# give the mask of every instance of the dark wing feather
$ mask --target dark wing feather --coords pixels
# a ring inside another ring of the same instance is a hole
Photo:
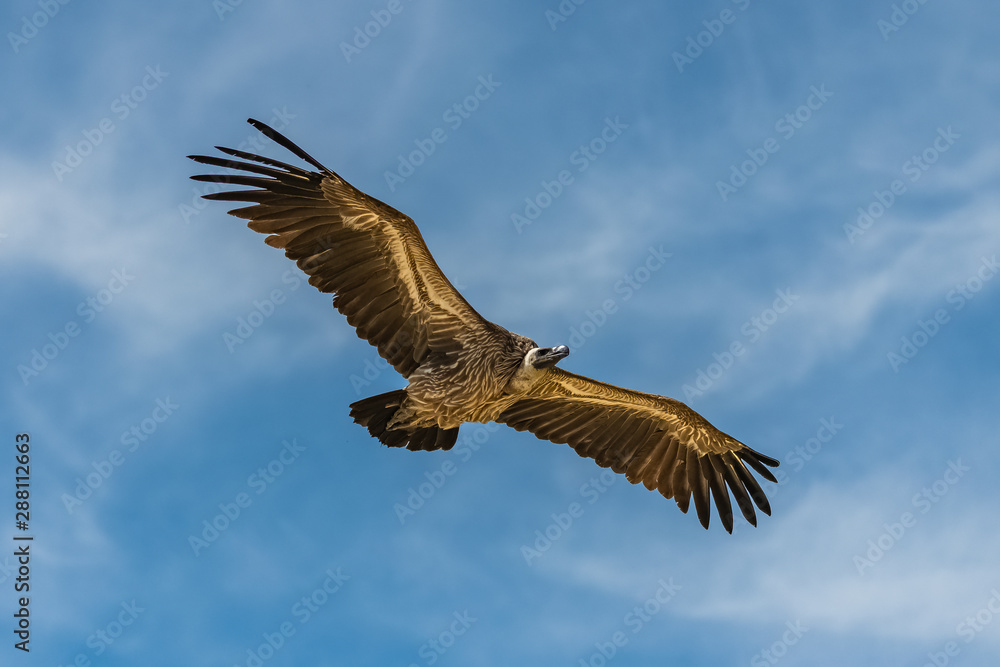
[[[670,398],[628,390],[554,368],[529,393],[506,410],[497,420],[520,431],[527,430],[544,439],[572,446],[580,455],[594,458],[598,464],[624,474],[629,481],[657,490],[667,498],[674,498],[682,511],[686,513],[692,498],[701,524],[708,528],[713,500],[726,531],[732,532],[733,522],[732,495],[741,513],[750,524],[757,525],[754,505],[766,514],[770,515],[770,507],[764,492],[746,466],[750,466],[766,479],[777,482],[766,466],[777,467],[778,461],[759,453],[717,429],[688,406]]]
[[[414,222],[406,215],[354,188],[337,174],[322,165],[281,134],[251,118],[252,125],[319,171],[311,171],[239,150],[216,147],[233,158],[190,156],[196,162],[243,172],[236,174],[198,175],[195,180],[255,188],[206,194],[205,199],[253,203],[229,213],[249,220],[249,228],[268,235],[265,242],[281,249],[309,276],[309,282],[323,292],[335,294],[333,305],[342,312],[361,338],[366,339],[406,378],[432,353],[448,354],[459,350],[479,335],[499,329],[481,317],[449,282],[432,257]]]

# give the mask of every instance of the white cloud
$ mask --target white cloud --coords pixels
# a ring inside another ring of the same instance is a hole
[[[905,642],[934,642],[955,639],[957,624],[983,607],[1000,581],[994,565],[1000,550],[988,497],[970,505],[961,481],[925,513],[911,502],[911,491],[918,494],[928,481],[890,470],[878,470],[855,482],[816,483],[756,529],[740,525],[733,536],[708,533],[663,535],[672,530],[665,525],[651,534],[639,528],[655,521],[653,516],[613,515],[622,508],[594,506],[600,517],[581,519],[534,568],[534,573],[620,599],[623,609],[668,573],[683,589],[668,611],[672,615],[701,619],[706,623],[775,624],[797,619],[825,633],[848,634]],[[893,536],[886,531],[897,530],[903,512],[913,515],[913,523]],[[854,556],[873,559],[860,575]],[[868,554],[870,539],[888,549]],[[957,506],[963,506],[963,519],[951,518]],[[627,551],[607,545],[629,543]]]

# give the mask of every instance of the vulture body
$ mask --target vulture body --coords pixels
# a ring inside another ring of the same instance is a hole
[[[235,174],[197,175],[192,179],[254,188],[206,194],[205,199],[251,203],[229,213],[248,220],[250,229],[267,235],[265,243],[284,250],[320,291],[334,294],[333,305],[409,383],[406,388],[357,401],[350,406],[352,418],[385,445],[417,450],[449,449],[455,444],[461,423],[496,421],[556,443],[569,444],[580,454],[676,501],[684,513],[693,499],[700,522],[708,528],[713,497],[724,527],[731,533],[733,520],[730,492],[746,520],[756,526],[755,506],[770,515],[768,499],[747,466],[769,481],[777,481],[767,467],[779,463],[720,431],[685,404],[666,397],[629,390],[570,373],[555,365],[570,352],[566,346],[541,348],[533,341],[482,318],[439,269],[412,219],[360,191],[270,127],[251,119],[253,127],[315,168],[316,172],[239,150],[216,147],[230,157],[188,156],[197,162],[240,172]]]

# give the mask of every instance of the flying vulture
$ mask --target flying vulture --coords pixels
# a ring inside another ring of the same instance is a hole
[[[350,415],[384,445],[415,450],[448,450],[455,444],[461,423],[496,421],[556,443],[568,444],[580,454],[674,500],[685,514],[692,498],[702,526],[709,527],[711,496],[726,530],[732,532],[733,516],[730,493],[747,521],[756,526],[755,506],[770,515],[769,501],[748,467],[772,483],[777,481],[768,468],[779,463],[720,431],[684,403],[665,397],[621,388],[562,370],[556,364],[570,353],[566,346],[544,347],[483,318],[450,283],[436,263],[412,219],[354,187],[269,126],[252,119],[248,123],[313,167],[312,171],[239,150],[216,147],[230,157],[189,156],[197,162],[243,173],[192,176],[194,180],[254,188],[205,194],[205,199],[251,203],[229,213],[249,221],[248,228],[266,235],[265,243],[284,250],[320,291],[334,294],[333,307],[409,382],[406,388],[360,400],[350,405]]]

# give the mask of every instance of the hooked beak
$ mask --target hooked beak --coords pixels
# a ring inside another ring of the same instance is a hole
[[[563,345],[553,347],[540,349],[533,362],[533,366],[537,369],[543,369],[552,367],[559,361],[569,355],[570,351],[568,347]]]

